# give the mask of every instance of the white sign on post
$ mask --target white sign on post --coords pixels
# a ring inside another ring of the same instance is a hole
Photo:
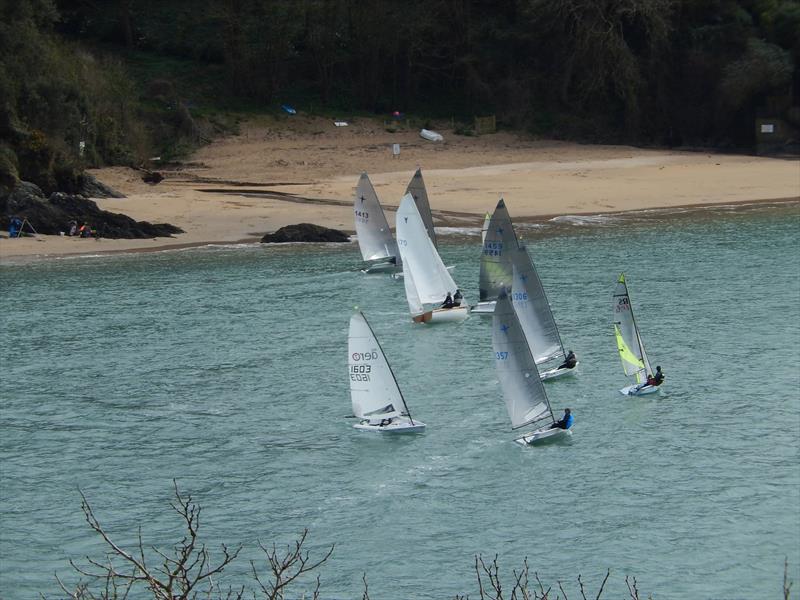
[[[761,124],[761,133],[774,133],[774,124]]]
[[[400,145],[399,143],[395,143],[393,144],[392,145],[392,153],[394,157],[395,157],[399,156],[400,152]]]

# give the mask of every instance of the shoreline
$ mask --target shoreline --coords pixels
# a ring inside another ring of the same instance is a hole
[[[442,129],[445,141],[434,143],[421,139],[416,131],[389,132],[369,120],[353,122],[348,128],[333,127],[326,119],[300,118],[283,123],[253,121],[243,124],[239,135],[216,139],[170,170],[163,170],[164,180],[155,186],[144,182],[139,171],[121,166],[91,170],[98,179],[126,196],[94,200],[101,210],[124,214],[136,220],[176,225],[186,232],[172,238],[101,240],[95,242],[66,236],[41,236],[14,240],[0,239],[0,263],[102,254],[137,253],[259,241],[263,235],[290,224],[311,223],[348,232],[353,232],[353,197],[360,173],[366,170],[393,227],[396,209],[415,170],[421,168],[437,227],[481,227],[485,213],[493,210],[499,198],[504,198],[515,223],[542,222],[562,216],[589,217],[593,215],[764,203],[800,201],[800,161],[782,158],[646,149],[627,146],[588,145],[532,138],[506,131],[469,138]],[[402,145],[401,155],[391,153],[395,142]]]
[[[177,240],[173,243],[162,243],[171,238],[156,238],[141,240],[114,240],[101,238],[97,240],[74,238],[66,238],[77,243],[107,242],[163,242],[156,246],[148,247],[109,248],[96,248],[84,251],[47,253],[32,253],[28,252],[10,255],[3,253],[4,243],[35,242],[45,240],[63,240],[62,236],[44,235],[39,234],[35,237],[25,237],[12,242],[5,236],[0,235],[0,266],[16,266],[38,262],[46,262],[51,260],[88,258],[101,256],[127,254],[131,255],[184,250],[206,247],[219,247],[237,245],[254,245],[260,242],[261,236],[253,236],[232,240],[204,240],[185,242]],[[800,196],[778,198],[697,203],[669,206],[661,208],[633,208],[625,210],[614,210],[583,212],[557,213],[514,218],[514,224],[532,224],[545,223],[560,217],[587,217],[609,215],[628,215],[657,212],[678,214],[690,209],[697,209],[697,212],[707,212],[711,209],[728,206],[738,208],[749,206],[760,207],[772,206],[777,208],[786,205],[800,205]],[[485,217],[469,213],[455,213],[456,218],[475,220],[469,227],[475,227],[478,233]],[[437,225],[437,228],[464,227],[464,224],[449,223]],[[356,232],[352,230],[342,230],[352,237]],[[282,246],[291,245],[290,244],[264,244]],[[393,212],[395,207],[384,207]],[[293,242],[293,246],[301,243]]]

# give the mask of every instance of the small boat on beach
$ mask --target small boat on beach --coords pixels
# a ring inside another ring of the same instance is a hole
[[[375,190],[366,173],[362,173],[357,186],[354,202],[354,213],[355,227],[359,248],[366,266],[361,270],[365,273],[380,273],[393,272],[399,268],[399,254],[396,243]]]
[[[531,426],[531,430],[513,440],[521,445],[527,445],[567,438],[572,435],[571,429],[564,429],[553,426],[556,422],[550,403],[536,366],[532,351],[511,300],[504,290],[498,297],[492,319],[492,339],[496,370],[503,392],[506,407],[513,430]]]
[[[620,274],[613,296],[613,321],[615,337],[625,376],[634,376],[637,383],[623,388],[619,392],[625,395],[640,396],[655,393],[661,388],[657,385],[648,384],[648,378],[653,372],[644,347],[635,319],[624,275]]]
[[[358,430],[385,433],[418,433],[425,430],[426,424],[413,419],[392,370],[372,329],[362,312],[358,311],[350,319],[348,342],[348,367],[350,383],[350,391],[353,414],[360,420],[353,427]]]
[[[447,295],[455,296],[458,289],[450,273],[444,264],[428,233],[412,195],[407,193],[401,201],[397,214],[396,226],[398,246],[402,260],[404,285],[410,312],[414,322],[445,322],[462,321],[469,316],[469,307],[464,299],[460,305],[448,309],[441,306]]]

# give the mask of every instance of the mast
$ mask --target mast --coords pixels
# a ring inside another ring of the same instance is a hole
[[[366,318],[363,312],[359,311],[371,334],[381,353],[384,357],[387,366],[399,393],[407,414],[412,425],[414,424],[413,419],[411,416],[410,411],[405,400],[402,390],[397,382],[396,377],[389,362],[385,357],[385,353],[369,322]]]

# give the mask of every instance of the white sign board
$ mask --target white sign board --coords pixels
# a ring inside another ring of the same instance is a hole
[[[774,124],[761,124],[761,125],[760,129],[761,133],[774,133]]]
[[[399,156],[400,152],[400,145],[399,143],[396,143],[392,144],[392,154],[395,156]]]

